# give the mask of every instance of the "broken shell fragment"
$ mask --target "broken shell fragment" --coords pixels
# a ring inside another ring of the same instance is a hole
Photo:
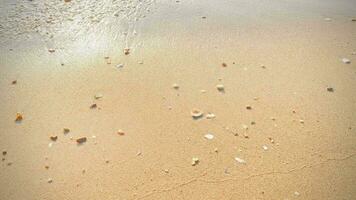
[[[238,163],[243,164],[247,163],[246,162],[245,160],[238,157],[235,157],[235,159]]]
[[[214,137],[214,135],[210,133],[206,134],[205,133],[204,138],[205,138],[209,140],[212,140]]]
[[[345,64],[350,64],[351,62],[351,60],[347,58],[342,58],[342,62]]]
[[[82,144],[86,142],[87,140],[87,138],[86,137],[82,137],[80,138],[79,138],[75,141],[79,144]]]
[[[209,112],[208,114],[207,112],[206,119],[214,119],[216,117],[215,114]]]
[[[204,114],[203,113],[203,112],[198,109],[193,109],[191,112],[191,116],[195,119],[201,118]]]
[[[195,157],[193,158],[192,159],[191,165],[193,166],[196,166],[199,162],[199,158]]]
[[[117,64],[116,67],[119,68],[123,68],[124,66],[124,64]]]

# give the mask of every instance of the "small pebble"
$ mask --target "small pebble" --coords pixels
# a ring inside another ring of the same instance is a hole
[[[116,67],[119,68],[123,68],[125,66],[122,64],[117,64]]]
[[[246,105],[246,109],[249,110],[253,109],[252,108],[250,105]]]
[[[68,128],[64,128],[63,131],[64,134],[68,134],[70,131],[70,129]]]
[[[331,87],[327,87],[327,91],[330,92],[334,92],[334,89]]]
[[[23,115],[21,113],[17,113],[16,115],[15,122],[21,122],[23,119]]]
[[[179,85],[175,83],[175,84],[172,85],[172,88],[178,90],[179,89]]]
[[[192,159],[191,165],[193,166],[196,166],[200,161],[199,162],[199,158],[195,157],[193,158]]]
[[[5,150],[3,150],[2,153],[3,156],[7,155],[7,151]]]
[[[124,50],[124,54],[127,55],[131,54],[130,53],[130,49],[129,48],[125,48]]]
[[[304,120],[303,121],[302,119],[298,121],[302,124],[304,124]]]
[[[91,105],[90,108],[90,109],[94,109],[97,108],[97,103],[96,105],[95,103]]]
[[[224,92],[225,90],[224,85],[220,84],[216,85],[217,90],[221,92]]]
[[[166,173],[169,173],[169,170],[168,169],[164,169],[165,174]]]
[[[268,150],[268,147],[265,145],[264,145],[261,147],[265,150]]]
[[[214,148],[214,152],[218,153],[218,148]]]
[[[50,138],[52,141],[56,141],[58,138],[58,136],[50,136]]]
[[[119,129],[117,132],[118,135],[123,136],[125,135],[125,132],[123,130]]]
[[[80,138],[79,138],[75,141],[79,144],[82,144],[86,142],[87,140],[87,138],[86,137],[82,137]]]
[[[295,191],[294,194],[295,196],[299,196],[301,194],[299,192]]]
[[[55,49],[49,49],[47,50],[51,53],[54,53],[55,51]]]
[[[17,80],[15,80],[10,83],[13,85],[17,84]]]
[[[52,183],[53,181],[50,177],[47,181],[48,183]]]
[[[222,67],[227,67],[227,64],[226,63],[222,63]]]

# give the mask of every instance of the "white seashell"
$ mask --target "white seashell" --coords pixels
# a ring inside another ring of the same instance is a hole
[[[204,137],[209,140],[213,139],[214,137],[214,135],[209,133],[207,134],[205,134]]]
[[[245,164],[246,162],[246,161],[238,157],[235,157],[235,159],[238,163]]]

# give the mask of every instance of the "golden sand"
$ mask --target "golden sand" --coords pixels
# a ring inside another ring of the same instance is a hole
[[[96,21],[86,16],[74,24],[59,24],[55,17],[50,25],[38,24],[38,33],[29,33],[33,24],[23,21],[23,28],[8,24],[9,30],[1,29],[0,68],[0,150],[2,150],[0,166],[0,199],[9,200],[118,199],[353,199],[356,195],[356,147],[356,67],[356,23],[352,20],[356,11],[355,3],[351,1],[321,1],[317,0],[272,2],[252,1],[144,1],[142,5],[135,1],[116,5],[127,11],[131,9],[133,14],[119,15],[119,23],[103,14],[97,16]],[[98,6],[98,13],[106,11],[106,3],[92,4],[85,6]],[[203,117],[191,118],[193,109],[199,109]],[[12,7],[2,2],[4,13]],[[80,2],[72,0],[68,4],[79,7]],[[42,34],[46,30],[54,34],[52,38]],[[17,6],[30,6],[24,1],[18,1]],[[343,58],[349,59],[350,63],[343,62]]]

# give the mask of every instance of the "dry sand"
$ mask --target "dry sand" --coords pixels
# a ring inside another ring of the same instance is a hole
[[[72,1],[68,3],[60,1],[5,1],[0,2],[0,103],[0,150],[6,152],[0,165],[0,200],[120,199],[354,199],[356,195],[356,65],[356,21],[356,3],[352,0],[329,1],[315,0],[266,1],[218,0],[196,1],[191,0],[169,1]],[[202,118],[194,120],[190,114],[195,107],[205,113]],[[88,138],[81,146],[75,140],[82,137]],[[16,113],[23,115],[22,121],[15,123]],[[205,119],[209,112],[215,114],[215,119]],[[216,90],[219,83],[225,87],[223,92]],[[352,63],[344,64],[341,58],[348,58]],[[130,49],[129,55],[124,54],[125,47]],[[192,167],[192,158],[199,158]],[[71,129],[65,134],[63,128]],[[96,108],[89,107],[96,103]]]

